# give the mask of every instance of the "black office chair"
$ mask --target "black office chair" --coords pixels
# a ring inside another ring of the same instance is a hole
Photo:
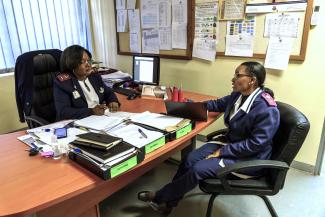
[[[218,170],[217,178],[207,179],[200,182],[199,186],[202,191],[206,193],[211,194],[207,210],[206,216],[210,217],[212,213],[212,209],[214,200],[219,194],[232,195],[255,195],[261,197],[264,201],[273,217],[278,215],[266,195],[275,195],[283,188],[287,171],[289,167],[302,145],[306,137],[310,127],[309,121],[300,111],[289,105],[281,102],[277,102],[278,108],[280,112],[280,126],[273,139],[273,152],[270,160],[256,160],[237,163]],[[254,179],[233,179],[231,172],[238,172],[243,169],[247,169],[248,168],[265,168],[266,172],[264,176]],[[207,136],[209,140],[214,136],[216,136],[216,133],[212,133]]]
[[[62,51],[57,49],[51,49],[47,50],[41,50],[28,52],[21,55],[17,58],[15,68],[15,79],[16,101],[20,122],[27,122],[29,128],[33,128],[51,123],[55,121],[56,115],[53,96],[53,80],[55,76],[59,71],[59,62]]]

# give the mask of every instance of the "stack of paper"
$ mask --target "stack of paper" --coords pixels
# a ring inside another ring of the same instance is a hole
[[[125,118],[109,116],[102,115],[102,116],[93,115],[82,119],[78,120],[74,122],[76,126],[82,127],[99,131],[105,131],[121,123],[125,120]]]
[[[182,120],[183,122],[183,118],[174,117],[166,115],[154,113],[151,113],[147,111],[133,116],[129,119],[134,122],[139,123],[153,127],[158,128],[156,129],[164,130],[164,131],[170,128],[171,127],[178,125]]]
[[[138,148],[141,148],[146,145],[164,136],[164,134],[160,132],[148,130],[142,127],[133,124],[129,124],[120,128],[110,132],[110,134],[123,138],[123,140],[129,143]]]

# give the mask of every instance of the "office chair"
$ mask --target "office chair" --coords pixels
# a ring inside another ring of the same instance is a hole
[[[15,68],[15,79],[16,101],[20,122],[27,122],[29,128],[33,128],[51,123],[55,121],[56,115],[53,97],[53,81],[54,77],[59,71],[59,62],[62,51],[57,49],[51,49],[47,50],[41,50],[28,52],[21,55],[17,58]]]
[[[310,127],[308,119],[299,111],[295,108],[287,104],[281,102],[277,102],[278,108],[280,112],[280,125],[273,139],[273,152],[270,160],[255,160],[242,162],[231,165],[221,169],[217,174],[217,178],[212,178],[201,181],[199,184],[201,190],[206,193],[211,194],[206,214],[206,217],[210,217],[212,213],[212,209],[214,200],[219,194],[232,195],[255,195],[261,197],[266,204],[272,217],[277,217],[277,214],[270,201],[265,195],[275,195],[283,188],[287,171],[289,167],[302,145],[306,137]],[[243,169],[247,169],[248,168],[265,168],[265,175],[254,179],[234,179],[230,172],[238,172]],[[210,139],[218,134],[215,132],[207,135],[207,138]],[[217,133],[224,133],[227,131],[224,130]]]

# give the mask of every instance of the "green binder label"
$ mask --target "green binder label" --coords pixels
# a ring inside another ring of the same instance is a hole
[[[162,146],[166,143],[165,138],[165,136],[162,137],[150,143],[145,146],[145,152],[146,154],[151,152],[157,149]]]
[[[182,128],[176,132],[176,139],[178,139],[183,136],[187,134],[192,131],[192,124],[190,124]]]
[[[123,162],[111,168],[111,178],[112,178],[128,170],[136,165],[137,165],[137,156],[135,156],[131,158],[126,161]]]

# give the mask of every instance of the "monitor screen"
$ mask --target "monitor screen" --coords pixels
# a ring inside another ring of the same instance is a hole
[[[133,56],[133,80],[138,83],[150,84],[154,84],[159,85],[159,73],[160,68],[159,64],[160,60],[159,57],[147,56]]]

